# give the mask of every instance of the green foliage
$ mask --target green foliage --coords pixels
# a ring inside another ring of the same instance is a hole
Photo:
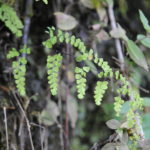
[[[9,59],[17,57],[17,60],[14,60],[12,63],[13,74],[15,81],[17,89],[21,96],[25,96],[26,94],[25,81],[26,67],[27,61],[25,57],[21,57],[21,56],[23,53],[28,54],[30,54],[30,49],[25,47],[24,46],[21,50],[20,48],[20,51],[18,51],[14,48],[12,48],[7,55],[8,60]]]
[[[94,97],[96,105],[100,105],[102,100],[103,96],[105,93],[108,87],[108,82],[106,81],[98,81],[94,91]]]
[[[140,19],[143,25],[144,29],[148,32],[150,32],[150,28],[148,20],[145,16],[143,12],[140,10],[139,11]]]
[[[94,60],[93,60],[95,64],[96,64],[103,69],[103,72],[100,72],[98,75],[99,78],[106,77],[104,78],[109,77],[111,78],[113,75],[113,74],[112,70],[108,64],[108,62],[104,61],[103,58],[98,58],[98,56],[96,53],[94,56]]]
[[[145,35],[140,34],[137,36],[137,40],[141,42],[140,43],[144,46],[148,48],[150,48],[150,37],[145,36]]]
[[[124,100],[120,99],[122,98],[118,96],[114,98],[115,102],[114,103],[114,109],[116,112],[116,114],[118,117],[121,111],[122,105],[124,104]]]
[[[47,59],[47,70],[48,78],[48,82],[50,86],[50,88],[52,95],[56,95],[57,94],[58,78],[59,73],[59,69],[61,65],[62,60],[62,56],[59,54],[57,54],[53,56],[48,56]]]
[[[145,57],[143,53],[140,49],[136,44],[134,44],[136,43],[131,40],[127,40],[127,50],[130,56],[138,65],[142,67],[146,70],[148,71],[148,67],[147,63],[145,59]]]
[[[14,48],[13,47],[11,51],[9,51],[9,54],[8,52],[7,57],[8,59],[12,58],[17,57],[19,56],[19,52]]]
[[[10,31],[18,37],[22,36],[22,31],[21,31],[23,27],[23,25],[21,21],[18,17],[14,9],[11,7],[5,4],[2,4],[0,7],[0,20],[4,22],[6,26],[7,27],[8,27]]]
[[[147,113],[142,116],[142,121],[143,125],[144,133],[146,139],[150,139],[150,129],[149,131],[150,127],[150,113]]]
[[[81,68],[77,67],[75,69],[75,77],[77,86],[76,86],[78,94],[78,98],[81,99],[83,99],[85,95],[86,85],[86,77],[87,71],[88,73],[90,69],[88,68],[90,67],[85,67]]]
[[[117,38],[117,39],[119,38],[123,40],[124,40],[126,48],[127,51],[131,59],[138,65],[142,67],[147,71],[149,70],[144,54],[140,48],[136,43],[136,42],[140,41],[144,46],[149,48],[150,47],[149,45],[150,41],[149,43],[149,37],[144,35],[139,35],[137,36],[137,40],[135,43],[134,41],[129,39],[126,34],[126,32],[119,24],[118,27],[110,32],[110,34],[113,38]],[[140,18],[145,30],[146,30],[148,34],[150,31],[150,26],[149,26],[147,18],[145,17],[142,11],[139,11],[140,15]]]
[[[150,104],[150,98],[148,97],[144,97],[144,106],[148,106],[149,108]]]
[[[93,49],[87,50],[87,49],[84,43],[81,39],[77,38],[73,35],[69,35],[69,33],[64,32],[60,30],[56,30],[53,26],[52,28],[48,28],[48,31],[45,31],[49,34],[50,38],[44,42],[43,43],[44,46],[48,48],[52,49],[53,46],[58,43],[65,43],[71,45],[79,51],[76,54],[76,59],[75,57],[76,62],[81,62],[85,61],[86,65],[90,64],[89,65],[88,67],[75,67],[75,77],[77,86],[76,86],[79,99],[83,99],[85,95],[86,87],[86,74],[93,69],[91,62],[96,64],[98,68],[102,69],[103,70],[96,74],[99,79],[103,80],[108,79],[112,79],[117,82],[116,83],[117,88],[118,87],[116,90],[117,96],[115,96],[114,108],[116,112],[116,115],[119,116],[121,112],[122,106],[124,103],[124,99],[123,101],[122,96],[130,97],[129,98],[130,102],[129,103],[130,107],[129,108],[126,112],[127,120],[127,124],[128,128],[131,128],[136,129],[134,135],[135,139],[137,139],[138,135],[137,131],[138,131],[136,124],[136,120],[137,116],[139,118],[138,110],[142,110],[143,100],[139,95],[138,91],[132,90],[131,91],[132,87],[127,79],[118,71],[113,71],[111,67],[108,64],[108,62],[104,61],[103,58],[99,58],[97,54],[94,54],[94,50]],[[48,74],[49,74],[48,78],[51,90],[52,95],[56,95],[57,93],[58,71],[61,63],[60,62],[62,58],[60,54],[58,54],[60,58],[60,59],[56,61],[55,58],[56,55],[52,56],[48,56]],[[130,40],[127,39],[127,44],[131,56],[133,55],[133,59],[138,63],[147,69],[147,65],[145,59],[143,55],[135,43]],[[109,80],[107,81],[98,81],[95,88],[94,93],[94,98],[96,105],[100,105],[103,97],[108,87]],[[141,59],[139,61],[139,56],[140,54],[140,59],[142,56],[142,62],[141,64]],[[55,68],[55,64],[57,64],[57,68]],[[87,63],[88,60],[90,63]]]

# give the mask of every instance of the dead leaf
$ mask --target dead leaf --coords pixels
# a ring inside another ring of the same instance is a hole
[[[72,128],[75,128],[76,123],[78,116],[78,108],[77,110],[78,106],[77,108],[77,103],[75,99],[75,98],[70,95],[69,96],[69,97],[67,101],[67,111],[69,115],[69,120],[70,118]]]
[[[128,143],[128,133],[126,132],[125,131],[120,139],[121,142],[124,143]]]
[[[102,7],[101,6],[98,10],[97,8],[97,12],[99,16],[101,22],[102,20],[103,24],[104,22],[106,26],[108,22],[108,18],[106,9]]]
[[[103,41],[111,39],[110,38],[107,32],[103,30],[101,30],[96,36],[100,42]]]
[[[74,73],[72,71],[68,71],[67,74],[68,81],[72,83],[73,82],[75,81]]]
[[[61,29],[62,30],[68,31],[66,30],[71,30],[76,27],[78,23],[76,19],[72,16],[61,12],[55,12],[54,15],[55,15],[57,27]]]
[[[120,38],[126,41],[128,40],[127,36],[126,35],[126,31],[119,25],[117,26],[119,27],[110,31],[110,35],[114,38]]]
[[[101,25],[99,24],[93,24],[91,27],[92,30],[97,31],[100,29]]]
[[[59,109],[56,103],[50,100],[49,100],[46,107],[41,113],[38,118],[39,122],[42,124],[47,125],[45,126],[50,126],[57,122],[57,118],[60,114]]]

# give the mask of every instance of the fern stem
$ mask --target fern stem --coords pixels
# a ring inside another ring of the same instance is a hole
[[[115,39],[115,44],[116,48],[120,63],[120,67],[123,72],[125,68],[123,67],[125,67],[124,64],[124,58],[122,50],[121,43],[119,39]],[[111,24],[111,28],[114,29],[118,28],[117,27],[117,25],[114,13],[113,6],[109,4],[108,7],[108,13],[110,20]]]
[[[31,21],[32,11],[33,0],[27,0],[26,3],[26,8],[25,6],[26,11],[25,9],[24,23],[23,35],[22,40],[22,44],[27,46],[28,42],[28,38],[30,26]],[[22,56],[26,57],[26,54],[24,53],[23,52]]]

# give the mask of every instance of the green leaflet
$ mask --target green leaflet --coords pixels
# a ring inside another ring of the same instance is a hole
[[[143,12],[140,10],[139,11],[140,19],[143,25],[144,29],[148,32],[150,32],[150,28],[148,20],[145,16]]]
[[[137,36],[137,40],[138,40],[146,47],[150,48],[150,37],[146,37],[145,35],[140,34]]]
[[[145,69],[146,70],[148,71],[148,67],[145,57],[143,53],[140,49],[136,44],[134,44],[136,43],[131,40],[127,40],[127,50],[129,54],[129,55],[134,62]]]

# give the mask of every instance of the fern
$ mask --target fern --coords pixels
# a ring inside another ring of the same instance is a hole
[[[98,56],[96,53],[94,56],[94,60],[93,60],[95,64],[96,64],[104,70],[98,74],[98,75],[99,78],[106,77],[104,78],[109,77],[113,77],[113,72],[109,65],[108,66],[108,62],[104,61],[103,58],[98,58]]]
[[[85,95],[86,85],[86,75],[89,71],[90,70],[89,67],[85,67],[81,68],[77,67],[75,69],[75,75],[77,87],[76,85],[77,88],[78,96],[79,99],[83,99]]]
[[[49,34],[50,38],[44,42],[43,43],[44,46],[48,48],[52,48],[55,44],[60,43],[64,43],[64,42],[71,45],[76,48],[79,52],[75,59],[77,62],[81,62],[87,60],[87,59],[95,63],[99,67],[103,70],[97,75],[99,79],[100,78],[113,78],[120,82],[119,83],[123,84],[119,87],[117,91],[118,95],[118,98],[116,97],[115,105],[117,106],[117,102],[118,104],[118,108],[120,108],[123,103],[122,101],[118,99],[120,96],[121,95],[131,95],[129,88],[128,89],[129,83],[124,76],[118,72],[120,71],[113,72],[111,67],[108,64],[108,62],[104,61],[103,58],[99,58],[97,54],[94,54],[94,50],[92,49],[91,49],[88,51],[84,43],[81,39],[77,38],[73,35],[69,35],[69,33],[61,31],[62,30],[57,30],[53,27],[49,28],[48,27],[48,31],[45,31]],[[83,68],[78,68],[78,66],[75,70],[76,76],[77,89],[78,93],[78,97],[83,98],[83,97],[85,94],[85,90],[86,86],[85,85],[86,81],[85,76],[81,75],[81,71],[83,74],[88,73],[83,71]],[[79,84],[79,83],[83,83],[80,85],[83,85],[81,89],[81,87]],[[103,91],[100,96],[103,97],[103,93],[104,95]],[[120,110],[118,109],[118,115]],[[95,101],[97,101],[96,98]],[[81,92],[82,94],[80,95]],[[98,104],[100,103],[95,103]],[[104,83],[106,83],[105,81]],[[81,91],[82,88],[82,92]],[[96,91],[95,92],[96,94]],[[117,109],[116,110],[117,112]]]
[[[66,43],[71,45],[79,51],[76,54],[75,60],[77,63],[82,61],[83,67],[75,67],[75,77],[76,81],[77,95],[79,99],[83,99],[85,95],[87,82],[86,78],[87,74],[90,70],[90,66],[85,66],[84,61],[88,60],[97,65],[101,70],[96,76],[102,81],[97,81],[94,93],[94,99],[96,105],[100,105],[103,97],[108,87],[109,81],[104,80],[112,78],[116,83],[117,87],[116,92],[117,96],[114,97],[115,102],[114,103],[114,108],[118,117],[119,115],[124,101],[122,97],[123,95],[129,97],[130,102],[130,108],[126,114],[127,118],[127,122],[128,128],[132,128],[136,131],[138,131],[138,128],[136,124],[136,119],[139,115],[138,111],[142,109],[143,104],[143,100],[140,96],[138,91],[132,91],[132,87],[127,79],[118,71],[113,71],[111,67],[108,64],[108,62],[103,60],[103,58],[99,58],[97,54],[95,54],[93,49],[87,50],[86,46],[82,40],[74,36],[60,30],[56,30],[53,26],[46,31],[49,34],[50,38],[43,42],[43,45],[48,48],[52,49],[55,44],[60,43]],[[13,58],[17,58],[17,60],[13,61],[12,65],[14,78],[15,80],[16,86],[20,95],[24,96],[26,94],[25,87],[25,79],[26,67],[27,61],[25,57],[21,57],[22,53],[30,54],[30,49],[25,47],[19,51],[13,48],[8,54],[7,57],[9,59]],[[47,58],[47,67],[48,81],[52,95],[57,95],[58,87],[58,81],[59,69],[60,69],[63,57],[59,54],[54,54],[53,56],[49,55]],[[134,132],[134,138],[136,139],[140,138],[137,132]]]
[[[64,32],[58,29],[57,31],[54,27],[50,27],[52,28],[48,28],[48,31],[45,31],[49,34],[50,38],[49,39],[43,42],[43,45],[48,48],[52,49],[55,44],[60,43],[64,43],[72,45],[72,46],[79,51],[76,54],[75,61],[78,62],[82,62],[86,60],[88,60],[96,64],[101,70],[97,75],[98,78],[102,80],[108,79],[110,78],[117,82],[116,83],[118,88],[116,90],[117,96],[115,97],[114,108],[116,112],[116,115],[119,116],[123,103],[124,105],[124,101],[121,97],[122,95],[127,96],[133,98],[130,102],[130,108],[126,115],[127,117],[127,123],[129,128],[137,129],[136,122],[136,117],[140,117],[137,111],[142,109],[143,101],[144,100],[140,97],[138,92],[136,91],[133,92],[130,84],[126,78],[118,71],[113,71],[111,67],[108,64],[108,62],[103,60],[103,58],[99,58],[97,54],[95,54],[93,49],[87,50],[87,49],[84,43],[81,39],[77,38],[73,35],[69,35],[69,33]],[[86,66],[82,68],[76,67],[75,70],[75,77],[77,86],[76,86],[79,99],[83,99],[85,95],[86,87],[86,75],[90,70],[90,66],[88,67]],[[108,87],[108,85],[109,81],[98,81],[95,88],[94,93],[94,98],[96,105],[100,105],[103,97]],[[59,76],[54,75],[55,77],[53,81],[52,80],[52,76],[49,76],[49,81],[52,95],[56,95],[57,93],[57,81],[58,83],[57,77]],[[48,67],[50,68],[49,73],[52,74],[53,70],[54,63],[52,59],[55,56],[49,56],[50,59],[49,64],[51,63],[52,64]],[[138,137],[138,133],[136,131],[134,136],[137,138]],[[58,71],[58,67],[56,70],[57,70],[54,74]]]
[[[21,21],[18,17],[14,9],[11,7],[5,4],[2,4],[0,7],[0,20],[4,22],[6,26],[7,27],[8,27],[10,31],[18,37],[21,37],[22,35],[22,31],[21,31],[23,27],[23,25]]]
[[[58,75],[59,69],[61,65],[62,57],[60,54],[57,54],[53,56],[48,56],[47,59],[47,70],[48,78],[48,82],[50,86],[50,88],[52,95],[56,95],[57,93],[58,88],[57,90],[58,82]]]
[[[106,81],[98,81],[94,91],[94,97],[96,105],[100,105],[102,100],[103,96],[105,93],[108,87],[108,82]]]
[[[15,80],[16,86],[21,96],[25,96],[26,94],[25,85],[25,81],[26,67],[27,61],[25,57],[21,57],[22,52],[23,53],[30,54],[30,49],[25,47],[21,49],[19,50],[21,51],[17,51],[14,47],[12,50],[11,49],[7,55],[8,60],[9,59],[17,57],[18,59],[12,62],[13,75]]]
[[[119,116],[121,111],[122,105],[124,104],[124,100],[119,96],[115,97],[114,98],[115,102],[114,103],[114,110],[116,111],[116,115]]]

